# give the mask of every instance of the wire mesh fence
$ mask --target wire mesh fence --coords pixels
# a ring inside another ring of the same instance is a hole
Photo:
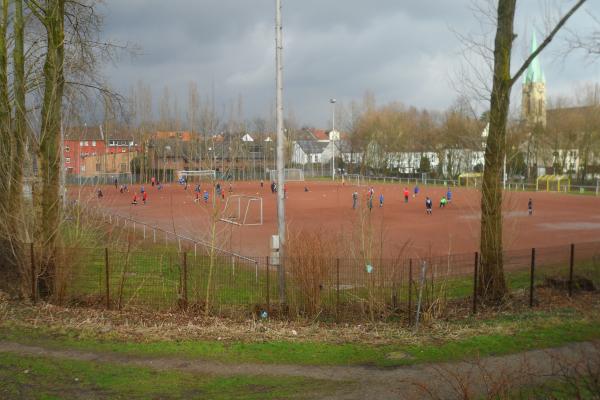
[[[229,317],[255,315],[259,317],[304,318],[328,320],[375,320],[400,319],[414,321],[422,314],[441,315],[455,303],[477,311],[478,296],[483,294],[478,275],[482,273],[478,253],[404,259],[363,260],[312,256],[282,259],[285,269],[285,302],[280,304],[279,266],[271,264],[269,258],[240,258],[230,254],[198,253],[188,247],[181,250],[176,246],[156,247],[135,250],[125,249],[65,247],[57,249],[51,268],[41,257],[40,250],[30,245],[29,260],[30,269],[23,277],[23,289],[35,299],[41,294],[42,283],[50,278],[53,286],[51,301],[63,304],[82,305],[118,309],[183,310]],[[511,295],[521,298],[532,306],[539,304],[538,291],[550,289],[560,296],[573,296],[582,291],[596,291],[600,286],[600,242],[508,251],[503,254],[505,281]]]

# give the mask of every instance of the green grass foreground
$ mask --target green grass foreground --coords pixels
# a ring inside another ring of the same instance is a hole
[[[199,359],[229,363],[252,363],[318,365],[368,365],[380,367],[402,366],[423,363],[464,360],[487,356],[509,354],[529,350],[561,346],[568,343],[600,339],[600,317],[582,317],[574,310],[552,311],[554,312],[534,312],[483,321],[473,321],[472,326],[487,334],[466,334],[464,338],[455,339],[428,337],[419,344],[405,343],[378,345],[363,343],[329,343],[310,341],[229,342],[204,340],[196,341],[164,341],[130,342],[98,337],[86,337],[74,331],[60,333],[39,328],[26,328],[5,324],[0,327],[0,340],[60,349],[103,352],[145,357],[180,357],[184,359]]]
[[[332,393],[341,383],[294,377],[244,376],[220,377],[169,371],[159,371],[147,368],[97,363],[86,361],[60,360],[0,353],[0,398],[39,399],[89,398],[100,399],[175,399],[190,398],[215,399],[302,399]]]

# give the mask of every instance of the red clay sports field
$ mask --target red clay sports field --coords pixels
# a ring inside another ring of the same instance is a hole
[[[403,184],[373,184],[375,192],[372,212],[352,208],[352,192],[358,191],[363,208],[368,187],[344,186],[338,183],[309,182],[288,182],[287,187],[286,212],[287,226],[292,231],[304,230],[318,233],[338,243],[340,256],[347,255],[349,239],[368,224],[372,227],[370,233],[384,243],[383,256],[394,256],[405,246],[404,255],[412,256],[470,252],[477,249],[479,234],[479,191],[467,188],[452,188],[452,203],[444,209],[438,208],[439,201],[447,189],[440,187],[420,186],[420,194],[415,198],[411,195],[408,203],[403,202]],[[506,192],[504,199],[505,218],[504,241],[506,249],[521,249],[600,240],[600,197],[540,192]],[[91,188],[81,190],[81,200],[116,214],[197,239],[208,240],[213,201],[194,203],[195,194],[193,184],[186,191],[180,184],[168,184],[160,191],[147,183],[148,204],[130,205],[134,191],[140,193],[140,185],[131,186],[128,193],[121,194],[114,186],[102,186],[104,198],[96,199]],[[262,226],[239,226],[223,222],[217,222],[217,246],[248,256],[265,256],[269,254],[269,237],[277,232],[276,197],[270,190],[268,181],[261,190],[259,182],[234,182],[233,193],[263,197],[264,218]],[[424,204],[427,195],[434,201],[433,216],[426,216]],[[528,198],[533,200],[534,214],[530,217],[527,212]],[[70,197],[78,196],[79,187],[69,187]],[[379,193],[384,193],[384,206],[379,208]],[[220,200],[216,206],[222,208],[224,203]],[[211,188],[204,182],[202,190]],[[230,194],[225,183],[226,195]],[[310,191],[303,191],[306,185]]]

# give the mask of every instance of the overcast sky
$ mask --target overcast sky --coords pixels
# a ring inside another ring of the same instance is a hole
[[[396,101],[422,108],[444,110],[459,94],[451,83],[461,65],[461,43],[453,32],[470,33],[481,32],[481,19],[474,16],[469,0],[283,0],[285,110],[292,110],[298,123],[327,128],[331,121],[329,99],[334,97],[347,104],[353,99],[360,100],[366,90],[374,92],[378,104]],[[196,81],[202,95],[208,95],[214,83],[216,101],[221,109],[242,96],[244,104],[244,117],[250,119],[256,116],[270,117],[275,93],[274,0],[106,0],[105,37],[116,41],[134,43],[140,46],[141,54],[134,59],[126,58],[106,68],[106,76],[113,86],[125,92],[139,80],[152,85],[155,105],[166,84],[177,94],[180,109],[185,112],[188,81]],[[571,95],[578,84],[600,81],[600,60],[592,64],[575,55],[563,61],[555,55],[558,46],[554,45],[540,59],[546,75],[548,96]],[[516,42],[521,46],[534,29],[538,31],[538,39],[544,30],[545,1],[521,0],[516,18],[516,32],[522,37]],[[588,0],[588,4],[568,26],[582,29],[593,25],[587,11],[600,15],[599,0]],[[524,50],[519,48],[515,50],[514,66],[523,59]],[[573,1],[552,0],[552,4],[571,5]]]

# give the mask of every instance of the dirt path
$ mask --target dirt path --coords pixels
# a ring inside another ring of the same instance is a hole
[[[330,397],[330,399],[364,399],[463,398],[463,386],[473,394],[485,395],[491,391],[508,387],[541,382],[553,376],[563,376],[558,373],[567,366],[591,360],[600,361],[600,344],[591,342],[571,344],[565,347],[531,351],[513,355],[486,358],[473,362],[445,363],[393,368],[382,368],[359,366],[316,366],[253,364],[230,364],[194,359],[170,358],[149,358],[109,353],[68,350],[59,350],[10,342],[0,341],[0,352],[43,357],[104,363],[110,363],[163,370],[175,370],[184,372],[219,375],[256,375],[293,376],[340,381],[348,381],[354,384]]]

